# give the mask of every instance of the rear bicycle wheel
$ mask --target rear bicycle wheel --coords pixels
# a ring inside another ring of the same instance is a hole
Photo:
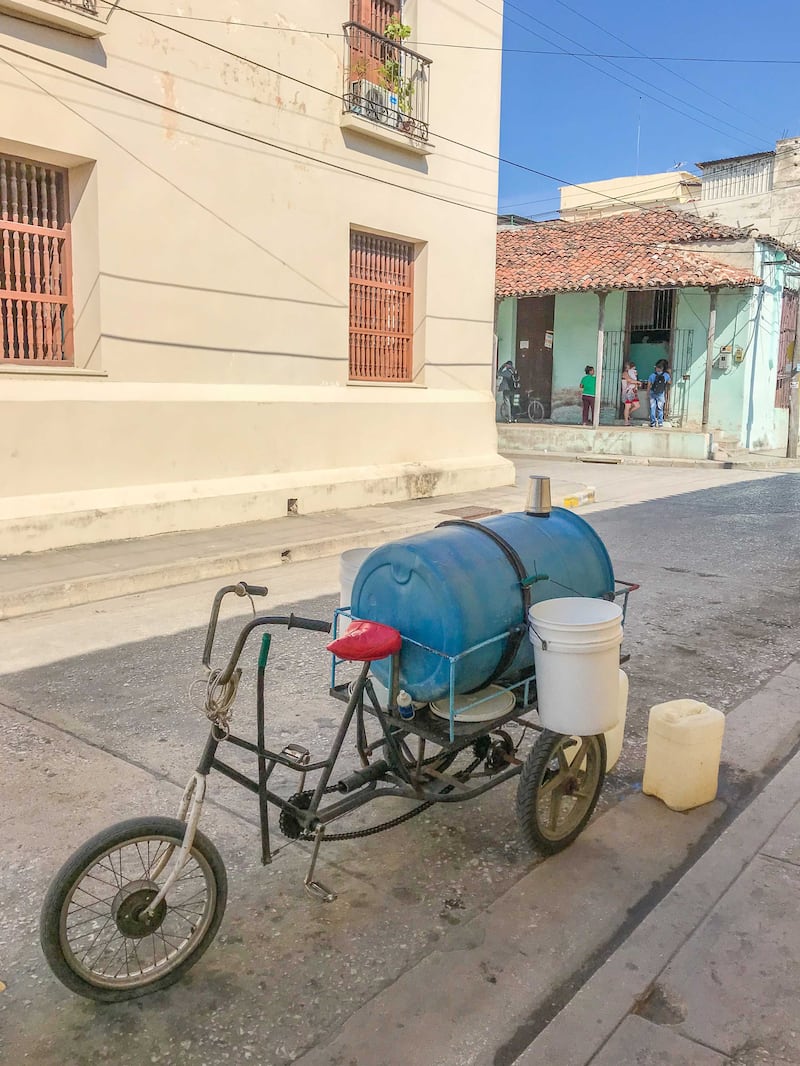
[[[575,840],[591,818],[604,782],[606,763],[606,744],[603,734],[583,738],[568,736],[544,730],[531,750],[522,769],[517,792],[516,811],[522,838],[528,846],[544,854],[552,854],[564,849]]]
[[[40,923],[40,942],[47,961],[57,978],[75,993],[102,1002],[120,1002],[160,990],[176,982],[205,952],[220,926],[227,898],[227,881],[224,865],[216,848],[204,834],[197,830],[191,851],[169,894],[150,915],[147,910],[173,868],[185,831],[185,824],[174,817],[144,817],[121,822],[97,834],[74,853],[54,878],[43,902]]]

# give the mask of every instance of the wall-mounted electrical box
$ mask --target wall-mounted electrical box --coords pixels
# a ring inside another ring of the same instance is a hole
[[[735,349],[733,357],[734,363],[739,364],[744,363],[745,355],[744,350],[740,347]]]
[[[717,370],[724,371],[730,370],[732,353],[731,346],[723,346],[719,351],[715,363]]]

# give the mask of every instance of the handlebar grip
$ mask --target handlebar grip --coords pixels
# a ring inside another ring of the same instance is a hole
[[[298,628],[330,634],[332,627],[332,623],[319,620],[304,618],[290,613],[287,629]]]
[[[236,587],[237,595],[242,596],[246,595],[255,596],[268,596],[268,589],[267,587],[251,585],[244,581],[240,581]]]

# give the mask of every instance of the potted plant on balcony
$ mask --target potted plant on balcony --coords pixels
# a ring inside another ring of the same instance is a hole
[[[414,122],[411,112],[414,93],[413,79],[404,76],[400,52],[388,56],[378,71],[378,75],[384,87],[397,98],[398,126],[407,132],[413,132]],[[384,31],[384,36],[396,44],[408,39],[412,32],[411,27],[401,21],[398,15],[393,15]]]

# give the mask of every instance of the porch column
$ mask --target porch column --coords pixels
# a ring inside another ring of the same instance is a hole
[[[596,383],[595,392],[595,399],[593,415],[593,427],[598,429],[600,416],[604,346],[605,328],[605,305],[607,292],[598,292],[599,298],[597,354],[595,368]]]
[[[718,288],[712,286],[709,290],[710,296],[710,307],[707,340],[707,348],[702,418],[702,430],[707,432],[709,421],[710,397],[714,356],[714,348],[716,328],[717,296]]]

